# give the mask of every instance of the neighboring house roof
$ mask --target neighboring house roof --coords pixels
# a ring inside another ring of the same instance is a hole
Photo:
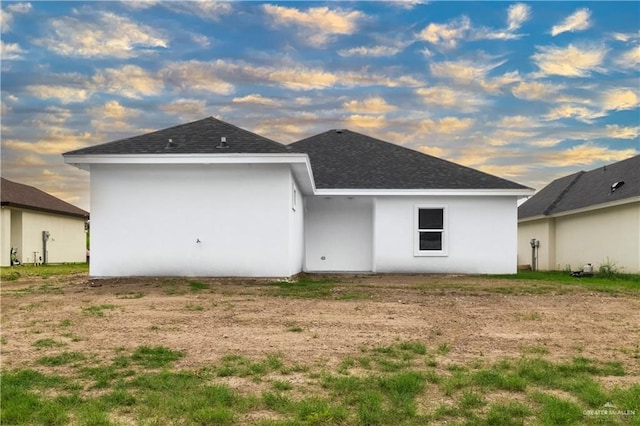
[[[555,180],[538,192],[518,208],[518,219],[540,216],[545,216],[627,199],[640,196],[640,154],[628,159],[587,172],[581,171]],[[613,185],[617,182],[625,182],[614,190]]]
[[[31,209],[65,215],[87,218],[89,217],[89,213],[75,206],[42,191],[34,187],[17,183],[1,177],[0,196],[2,206]]]
[[[529,189],[522,185],[391,143],[348,130],[331,130],[288,145],[298,152],[303,152],[309,155],[316,185],[320,189],[352,188],[393,189]]]
[[[62,155],[92,155],[115,154],[230,154],[239,153],[287,153],[291,151],[284,145],[212,117],[141,135],[67,152]],[[221,138],[226,138],[226,144],[221,144]]]

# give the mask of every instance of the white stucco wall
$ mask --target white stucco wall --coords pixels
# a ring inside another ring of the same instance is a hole
[[[304,198],[302,193],[292,174],[290,176],[290,186],[291,190],[290,195],[289,226],[289,253],[290,264],[289,276],[294,275],[302,271],[304,266],[304,202]]]
[[[616,265],[620,272],[633,273],[640,273],[640,202],[576,214],[556,217],[556,269],[564,269],[568,264],[572,270],[580,270],[584,264],[589,263],[593,264],[596,271],[602,263],[608,260]]]
[[[43,252],[42,231],[50,231],[50,237],[47,243],[48,263],[77,263],[86,261],[85,223],[83,218],[79,218],[25,209],[2,209],[3,243],[2,266],[10,265],[9,252],[11,247],[18,247],[17,257],[23,264],[34,263],[34,252],[38,252],[35,257],[44,259]],[[9,247],[5,249],[5,238],[8,239]],[[5,235],[5,229],[10,229],[10,235]]]
[[[265,276],[282,277],[297,272],[291,262],[297,258],[290,253],[298,239],[291,236],[291,171],[287,165],[230,164],[198,165],[95,165],[91,165],[91,276]]]
[[[4,207],[0,208],[0,266],[10,266],[11,235],[11,209]]]
[[[372,271],[372,265],[373,198],[369,197],[330,197],[316,196],[306,198],[306,265],[305,270],[309,272],[319,272],[332,271],[339,272]]]
[[[452,197],[378,197],[375,202],[374,247],[374,272],[429,273],[515,273],[517,269],[517,213],[515,196],[464,196]],[[447,234],[448,252],[446,256],[414,256],[414,237],[416,232],[414,218],[416,205],[427,207],[446,207],[448,216],[448,225]]]

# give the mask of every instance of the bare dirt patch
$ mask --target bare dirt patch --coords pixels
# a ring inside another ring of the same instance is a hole
[[[63,351],[91,354],[98,361],[110,361],[121,351],[132,351],[140,345],[162,345],[187,354],[175,366],[185,368],[197,368],[219,361],[222,356],[237,353],[247,357],[263,357],[269,354],[280,353],[287,362],[333,366],[367,348],[390,345],[402,341],[420,340],[433,353],[439,348],[447,351],[447,363],[465,363],[478,359],[489,362],[539,352],[551,359],[565,360],[578,356],[622,363],[627,374],[624,380],[640,380],[640,301],[636,293],[630,292],[614,295],[589,291],[579,287],[540,288],[515,281],[464,276],[418,275],[381,275],[342,277],[327,296],[303,298],[277,296],[277,287],[266,280],[145,278],[111,279],[92,282],[83,274],[44,279],[28,278],[2,283],[2,364],[4,369],[33,366],[36,358]]]

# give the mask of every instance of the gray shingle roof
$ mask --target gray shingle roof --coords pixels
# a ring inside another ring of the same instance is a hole
[[[18,183],[2,178],[1,177],[0,197],[2,206],[25,208],[60,214],[87,218],[89,213],[75,206],[42,191],[34,187]]]
[[[84,155],[157,154],[220,154],[235,153],[244,154],[271,153],[276,154],[305,153],[309,156],[316,186],[321,189],[529,189],[522,185],[403,147],[348,130],[331,130],[302,140],[287,146],[211,117],[142,135],[68,152],[64,156]],[[221,137],[226,137],[227,147],[219,149]]]
[[[240,153],[290,153],[289,149],[284,145],[235,126],[211,117],[204,119],[141,135],[67,152],[63,155],[143,154],[217,154]],[[226,138],[227,148],[219,148],[222,136]],[[169,139],[173,141],[169,145]]]
[[[309,155],[317,189],[351,188],[394,189],[527,189],[525,186],[466,167],[387,142],[348,130],[331,130],[294,143],[290,145],[295,152],[303,152]]]
[[[518,210],[519,219],[544,215],[550,215],[633,197],[640,197],[640,154],[628,159],[587,172],[581,171],[553,181],[520,206]],[[616,182],[625,182],[613,192],[612,185]]]

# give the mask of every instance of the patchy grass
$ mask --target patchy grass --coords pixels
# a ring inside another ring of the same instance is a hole
[[[636,291],[640,291],[640,274],[625,274],[619,273],[597,274],[591,277],[581,277],[583,278],[572,277],[569,272],[561,271],[519,271],[517,275],[507,275],[487,276],[487,278],[500,278],[511,281],[508,286],[503,288],[503,292],[510,292],[519,293],[526,292],[534,294],[541,293],[558,292],[563,290],[562,286],[573,285],[586,288],[593,291],[612,293],[625,292],[631,290]],[[517,285],[519,283],[525,286]]]
[[[185,310],[190,311],[202,311],[204,310],[204,306],[197,304],[191,303],[187,303],[185,306]]]
[[[175,302],[171,309],[182,317],[202,318],[196,311],[220,304],[219,308],[206,313],[222,312],[229,321],[236,321],[239,312],[249,313],[247,300],[294,304],[294,300],[279,300],[272,297],[330,300],[352,312],[362,305],[367,311],[376,306],[343,301],[375,295],[373,303],[405,300],[404,295],[396,297],[391,287],[374,288],[356,278],[344,283],[333,277],[302,277],[298,283],[235,283],[224,289],[232,299],[216,291],[217,303],[197,292],[211,291],[206,282],[162,279],[146,285],[144,301],[115,299],[136,299],[137,288],[126,287],[116,294],[112,288],[86,289],[76,301],[75,312],[64,312],[47,322],[42,312],[62,306],[45,299],[41,294],[57,294],[57,287],[30,286],[35,302],[18,298],[13,310],[26,317],[41,316],[26,328],[26,346],[36,358],[7,364],[2,371],[0,424],[33,425],[205,424],[316,425],[391,425],[454,424],[465,425],[578,424],[640,424],[640,385],[630,379],[637,378],[636,360],[640,358],[640,347],[632,339],[595,358],[586,341],[583,349],[559,352],[559,347],[544,340],[520,340],[509,347],[516,356],[495,358],[477,351],[467,351],[462,341],[451,337],[445,324],[435,324],[432,332],[404,334],[408,339],[382,334],[366,341],[383,342],[325,356],[294,364],[287,360],[287,353],[268,353],[268,347],[240,349],[212,361],[189,357],[189,346],[180,339],[167,339],[167,331],[181,328],[197,334],[197,327],[189,328],[178,322],[140,322],[147,345],[133,347],[103,345],[93,353],[77,349],[91,345],[72,345],[81,339],[70,331],[89,337],[91,332],[81,328],[84,322],[102,327],[108,320],[97,321],[93,318],[108,316],[109,311],[126,308],[126,315],[134,311],[133,306],[151,305],[168,310],[156,297]],[[415,309],[431,292],[445,298],[452,294],[450,310],[460,312],[465,296],[503,298],[494,294],[556,294],[565,291],[624,303],[622,299],[594,293],[584,278],[555,283],[550,273],[548,280],[521,276],[499,279],[490,286],[484,277],[457,277],[449,283],[437,276],[425,278],[419,285],[400,283],[411,297],[388,311],[397,319],[401,309]],[[324,343],[325,329],[296,317],[297,322],[288,322],[283,314],[270,323],[293,340]],[[544,327],[553,317],[548,309],[531,304],[510,310],[507,320],[528,328]],[[634,287],[616,286],[622,278],[616,276],[599,285],[607,285],[610,293],[630,294]],[[640,329],[628,319],[616,322],[625,332],[636,333]],[[0,339],[8,354],[21,337],[12,333],[10,340]],[[592,415],[612,405],[620,414]],[[162,293],[188,295],[183,298],[168,298]],[[295,302],[307,306],[316,302],[305,300]],[[34,327],[43,333],[36,337]]]
[[[189,281],[189,286],[191,291],[194,292],[199,292],[203,290],[207,290],[210,289],[210,284],[201,282],[199,281]]]
[[[274,282],[270,284],[270,288],[267,292],[268,296],[286,297],[310,299],[321,299],[332,298],[333,294],[333,290],[337,282],[333,279],[329,278],[314,279],[309,277],[303,277],[296,281],[290,282],[283,281],[281,282]]]
[[[89,265],[86,263],[71,263],[67,264],[52,264],[33,266],[35,265],[24,265],[9,267],[0,267],[0,280],[4,281],[5,280],[9,281],[24,277],[33,277],[48,278],[52,276],[63,275],[68,275],[78,273],[88,273],[89,269]]]
[[[116,298],[121,299],[138,299],[144,297],[144,293],[140,291],[136,291],[138,292],[129,292],[120,294],[116,294]]]
[[[85,355],[79,352],[63,352],[59,354],[51,356],[45,356],[38,359],[36,363],[40,365],[54,367],[61,366],[76,362],[81,361],[85,359]]]
[[[86,307],[87,308],[82,308],[82,311],[85,315],[95,317],[103,317],[105,316],[104,311],[107,310],[111,310],[116,309],[116,306],[111,304],[101,304],[103,305],[98,305]]]
[[[33,345],[36,348],[49,348],[65,346],[67,344],[60,342],[53,340],[55,339],[48,338],[46,339],[40,339],[34,342]]]
[[[489,365],[479,360],[438,369],[425,366],[424,358],[437,350],[420,341],[403,341],[390,346],[362,348],[360,358],[348,357],[333,371],[317,365],[289,366],[280,354],[272,354],[261,360],[255,360],[236,354],[225,355],[216,363],[194,370],[173,368],[173,363],[185,356],[184,352],[161,346],[140,346],[128,354],[124,348],[116,348],[117,356],[109,363],[97,363],[92,357],[76,352],[62,352],[56,356],[39,358],[37,365],[52,368],[45,372],[27,368],[2,371],[2,407],[0,423],[13,425],[120,424],[117,420],[125,418],[136,424],[204,424],[231,425],[240,421],[268,425],[317,424],[366,425],[470,424],[491,425],[542,424],[637,424],[640,419],[636,410],[640,403],[640,384],[609,388],[602,385],[599,378],[626,374],[619,364],[578,357],[557,363],[536,355],[504,359]],[[254,387],[241,392],[224,382],[234,377],[239,379],[250,379]],[[615,405],[616,413],[604,417],[589,414]],[[61,376],[53,367],[68,366],[68,372]],[[398,363],[398,369],[391,371],[385,367],[389,362]],[[289,374],[296,374],[297,380],[282,379]],[[434,406],[423,404],[430,401],[444,401]]]
[[[140,346],[135,350],[131,356],[131,360],[142,366],[149,368],[161,368],[170,366],[175,361],[183,357],[185,352],[179,351],[175,351],[162,346],[148,347],[150,346]]]

